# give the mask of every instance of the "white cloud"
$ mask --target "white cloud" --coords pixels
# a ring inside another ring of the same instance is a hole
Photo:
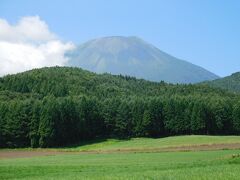
[[[74,48],[74,45],[70,42],[65,43],[60,40],[55,34],[49,31],[47,24],[43,21],[37,16],[31,17],[22,17],[16,25],[10,25],[5,19],[0,19],[0,76],[10,74],[41,67],[58,65],[59,66],[66,65],[68,60],[64,55],[65,52]]]

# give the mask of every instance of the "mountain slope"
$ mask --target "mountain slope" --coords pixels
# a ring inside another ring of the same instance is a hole
[[[89,96],[96,96],[99,98],[122,96],[169,96],[180,95],[187,96],[192,94],[190,93],[202,95],[214,93],[212,94],[221,96],[226,94],[226,92],[222,90],[209,87],[201,84],[189,85],[180,84],[178,85],[169,84],[162,82],[160,83],[152,82],[142,79],[137,79],[134,77],[118,75],[113,75],[105,73],[103,74],[97,74],[80,68],[66,67],[45,67],[47,68],[36,69],[13,75],[8,75],[0,79],[0,92],[5,91],[16,92],[25,94],[29,93],[42,96],[53,95],[57,97],[86,95]],[[3,93],[4,96],[7,93]]]
[[[149,80],[158,82],[162,80],[172,83],[195,83],[207,80],[212,80],[218,78],[216,75],[198,66],[194,65],[190,63],[176,58],[166,53],[161,51],[152,45],[147,43],[140,39],[136,37],[122,37],[117,36],[113,37],[106,37],[92,40],[85,43],[79,46],[74,50],[65,55],[70,59],[69,64],[71,66],[75,66],[83,68],[94,72],[101,73],[107,72],[113,74],[119,74],[128,75]]]
[[[211,81],[205,82],[204,83],[209,85],[213,87],[216,87],[228,90],[232,92],[240,92],[240,72],[236,72],[238,73],[235,73],[230,76],[229,76],[222,78]]]

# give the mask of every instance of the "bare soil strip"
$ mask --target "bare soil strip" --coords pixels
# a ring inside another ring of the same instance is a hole
[[[34,151],[28,150],[18,150],[20,151],[16,150],[3,150],[1,151],[0,152],[0,160],[4,158],[23,158],[27,157],[42,156],[48,156],[62,154],[65,152],[55,151],[44,151],[38,150]]]
[[[128,153],[132,152],[133,153],[148,152],[152,153],[156,152],[175,152],[194,151],[204,151],[223,150],[234,150],[239,149],[240,151],[240,143],[231,143],[227,144],[203,144],[199,145],[181,146],[168,147],[156,148],[127,148],[121,149],[103,150],[97,150],[85,151],[81,151],[81,153],[122,153]]]
[[[62,154],[100,154],[105,153],[103,154],[118,153],[144,153],[150,152],[148,153],[161,152],[174,152],[195,151],[202,151],[223,150],[228,150],[239,149],[240,151],[240,143],[232,143],[230,144],[204,144],[200,145],[182,146],[173,147],[153,148],[126,148],[122,149],[102,150],[96,150],[82,151],[78,151],[56,150],[43,150],[39,149],[35,150],[1,150],[0,153],[0,161],[1,159],[10,158],[23,158],[39,156],[52,156]]]

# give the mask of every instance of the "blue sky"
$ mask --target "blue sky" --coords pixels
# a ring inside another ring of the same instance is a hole
[[[126,36],[137,36],[153,44],[162,50],[174,56],[188,61],[201,66],[221,76],[225,76],[240,70],[240,1],[236,0],[159,0],[87,0],[83,1],[79,0],[61,0],[41,0],[37,1],[33,0],[0,0],[0,18],[6,19],[9,23],[16,23],[22,16],[32,16],[37,15],[48,24],[50,30],[58,35],[64,41],[71,41],[77,44],[97,37],[117,35]]]

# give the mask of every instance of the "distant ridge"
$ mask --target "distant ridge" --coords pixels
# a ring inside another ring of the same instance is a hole
[[[209,85],[213,87],[216,87],[231,91],[232,92],[240,92],[240,72],[236,72],[229,76],[222,78],[211,81],[205,82],[204,83]]]
[[[162,51],[150,44],[137,37],[132,37],[112,36],[110,37],[105,37],[97,39],[91,40],[79,46],[74,50],[65,54],[69,59],[69,65],[83,68],[94,72],[101,73],[107,72],[113,74],[120,74],[134,76],[136,77],[158,82],[163,80],[164,81],[172,83],[195,83],[203,81],[217,79],[218,76],[208,71],[203,68],[182,60],[176,58]]]

